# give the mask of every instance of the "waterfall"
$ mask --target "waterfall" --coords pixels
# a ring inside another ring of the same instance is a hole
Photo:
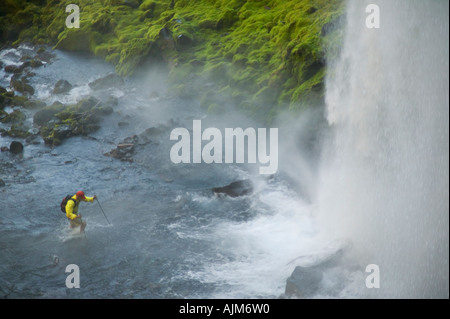
[[[348,2],[344,40],[340,55],[335,61],[331,61],[326,84],[326,117],[332,131],[332,137],[325,143],[317,198],[319,218],[327,235],[333,237],[349,237],[354,245],[354,253],[362,265],[377,264],[380,271],[380,288],[371,290],[369,295],[384,298],[449,298],[449,48],[449,2],[445,0],[376,0],[368,1],[354,0]],[[380,28],[367,28],[365,19],[371,14],[365,11],[369,3],[379,6]]]

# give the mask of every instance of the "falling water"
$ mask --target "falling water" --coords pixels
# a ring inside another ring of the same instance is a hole
[[[379,266],[380,288],[370,290],[370,296],[381,297],[448,298],[449,292],[449,76],[449,1],[393,0],[359,1],[348,2],[345,38],[340,56],[331,66],[326,87],[327,119],[334,133],[325,149],[318,199],[320,216],[328,235],[350,237],[354,244],[355,252],[362,265],[375,264]],[[379,6],[380,28],[368,28],[366,7],[372,3]]]

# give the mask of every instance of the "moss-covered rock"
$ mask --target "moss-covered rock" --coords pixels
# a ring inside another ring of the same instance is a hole
[[[196,1],[180,0],[167,1],[159,0],[129,0],[77,1],[80,8],[80,29],[69,29],[65,27],[65,8],[72,0],[52,1],[42,2],[6,1],[1,10],[7,14],[0,18],[2,41],[22,41],[27,40],[55,44],[56,48],[73,51],[88,51],[116,65],[116,72],[120,75],[130,75],[144,63],[153,61],[166,63],[169,68],[169,80],[175,91],[181,94],[192,94],[197,91],[195,86],[207,82],[214,82],[216,92],[223,91],[221,99],[233,101],[253,114],[271,116],[282,108],[298,109],[320,103],[323,98],[323,84],[326,72],[325,61],[327,55],[337,54],[342,34],[339,30],[345,6],[345,0],[268,0],[263,2],[238,0],[200,0]]]
[[[26,138],[30,136],[31,135],[28,130],[27,128],[20,124],[13,124],[10,129],[5,132],[5,135],[14,138]]]
[[[44,108],[35,113],[34,118],[34,124],[40,128],[40,133],[46,144],[52,146],[56,146],[61,144],[63,140],[73,136],[87,135],[96,131],[100,128],[99,122],[103,117],[112,113],[113,109],[108,106],[104,106],[100,101],[93,97],[88,97],[73,105],[65,105],[57,102],[50,106]]]
[[[0,122],[5,123],[18,123],[23,122],[26,118],[26,117],[21,111],[16,109],[12,112],[8,114],[7,112],[1,111],[0,112]]]
[[[34,89],[29,83],[26,77],[21,76],[17,74],[16,74],[11,77],[10,83],[10,87],[16,91],[22,93],[22,94],[33,95],[35,91]]]

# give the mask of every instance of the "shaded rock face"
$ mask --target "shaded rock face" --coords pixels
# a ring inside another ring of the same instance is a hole
[[[248,195],[252,193],[253,191],[253,183],[249,180],[243,180],[239,181],[233,182],[231,184],[227,185],[227,186],[214,188],[212,189],[213,193],[219,194],[223,194],[227,195],[231,197],[236,197]]]

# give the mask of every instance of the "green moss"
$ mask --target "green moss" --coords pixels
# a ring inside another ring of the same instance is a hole
[[[197,1],[183,0],[107,0],[97,1],[79,0],[80,14],[80,29],[65,29],[65,8],[72,0],[49,0],[40,6],[26,1],[14,2],[7,0],[1,11],[7,14],[0,19],[3,38],[54,43],[56,48],[73,51],[88,51],[116,65],[116,71],[121,75],[130,75],[146,61],[165,62],[169,68],[169,82],[177,93],[192,95],[195,91],[194,85],[202,81],[214,83],[217,89],[228,87],[230,92],[220,92],[209,105],[220,104],[222,94],[234,96],[231,101],[254,113],[274,113],[283,108],[298,109],[304,104],[317,105],[323,98],[323,83],[325,75],[324,59],[338,53],[342,32],[339,26],[345,7],[345,0],[268,0],[263,2],[239,0],[201,0]],[[268,112],[264,104],[270,104]]]
[[[7,134],[9,137],[16,138],[26,138],[30,136],[31,134],[20,124],[13,124],[9,130],[8,129]]]
[[[3,114],[0,119],[0,122],[5,123],[18,123],[23,122],[26,118],[26,116],[20,111],[16,109],[17,110],[15,110],[9,114],[5,112]]]

